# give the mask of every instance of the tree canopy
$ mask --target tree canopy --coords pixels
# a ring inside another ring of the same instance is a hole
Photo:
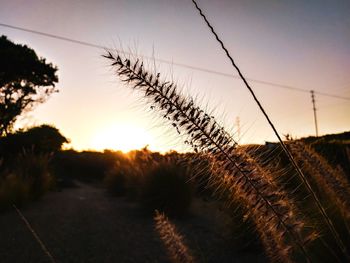
[[[58,82],[57,67],[52,65],[51,63],[47,63],[45,58],[39,58],[34,50],[25,45],[16,44],[11,41],[5,36],[1,36],[0,39],[0,136],[8,134],[13,126],[17,118],[26,111],[31,110],[36,104],[44,102],[52,93],[57,92],[54,84]]]
[[[30,128],[26,130],[20,130],[5,137],[0,138],[0,156],[16,155],[24,151],[27,151],[37,153],[50,153],[59,151],[64,143],[68,143],[70,141],[62,135],[58,129],[53,126],[44,124],[44,125],[37,126]]]

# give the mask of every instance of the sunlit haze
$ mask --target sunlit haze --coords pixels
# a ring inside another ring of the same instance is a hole
[[[350,4],[349,0],[274,1],[251,1],[197,0],[221,37],[245,76],[261,82],[249,81],[280,133],[298,137],[314,135],[315,131],[310,91],[315,90],[317,114],[320,134],[336,133],[350,130]],[[21,27],[112,48],[121,49],[150,57],[175,62],[171,65],[156,60],[146,62],[152,70],[156,67],[164,76],[177,82],[186,93],[199,98],[200,105],[209,110],[214,109],[214,113],[226,127],[235,132],[234,136],[243,143],[262,143],[276,140],[270,128],[240,79],[214,74],[176,65],[178,63],[233,75],[237,74],[190,1],[153,0],[149,1],[124,0],[96,1],[46,1],[0,0],[0,23]],[[60,92],[54,95],[45,103],[37,107],[18,121],[17,127],[31,126],[46,123],[55,125],[71,142],[68,146],[79,150],[90,149],[117,149],[125,151],[149,145],[150,149],[163,151],[183,148],[176,132],[170,132],[156,113],[149,110],[141,96],[119,81],[106,60],[101,56],[105,51],[101,48],[90,47],[0,26],[0,35],[6,35],[11,41],[27,45],[58,67],[59,82],[57,86]],[[282,84],[293,88],[264,84],[260,81]]]
[[[141,127],[134,126],[126,124],[118,125],[110,125],[112,126],[102,128],[101,130],[97,131],[95,136],[92,140],[91,144],[92,148],[96,150],[113,149],[117,149],[122,151],[127,152],[134,149],[139,149],[145,147],[149,145],[154,145],[154,139],[150,133],[149,133]]]

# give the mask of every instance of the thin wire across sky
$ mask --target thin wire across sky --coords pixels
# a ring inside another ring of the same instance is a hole
[[[0,26],[30,33],[43,36],[52,38],[76,44],[94,48],[105,49],[111,49],[105,46],[93,43],[61,36],[54,34],[48,33],[26,28],[11,25],[4,23],[0,23]],[[142,55],[142,58],[153,59],[159,62],[177,66],[194,70],[207,73],[213,74],[226,77],[240,79],[240,77],[236,75],[232,75],[232,74],[199,67],[187,64],[166,60],[164,59],[151,57]],[[249,78],[248,76],[247,80],[251,82],[257,83],[270,86],[306,93],[310,93],[311,89],[310,90],[272,82],[257,79]],[[349,100],[350,102],[350,97],[346,97],[335,94],[326,93],[322,92],[314,91],[314,93],[323,96],[331,97],[336,99]],[[115,49],[117,52],[124,53],[129,53],[127,52]]]

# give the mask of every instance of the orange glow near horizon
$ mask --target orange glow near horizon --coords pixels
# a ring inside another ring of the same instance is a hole
[[[54,125],[72,143],[65,145],[65,149],[102,151],[106,149],[127,151],[142,148],[148,145],[150,150],[164,153],[171,150],[184,152],[190,150],[190,146],[182,142],[187,138],[185,133],[178,135],[175,129],[161,118],[161,113],[148,109],[147,98],[121,81],[106,59],[101,56],[105,51],[103,47],[129,52],[131,58],[142,58],[145,68],[154,74],[159,72],[162,80],[174,82],[185,95],[194,99],[197,105],[214,117],[235,137],[240,130],[240,144],[263,144],[267,141],[278,141],[242,80],[231,76],[237,74],[194,7],[187,1],[105,1],[104,5],[97,1],[54,1],[2,1],[0,11],[1,23],[10,27],[0,26],[2,35],[17,44],[26,45],[34,50],[38,56],[58,67],[59,82],[56,88],[60,91],[21,117],[15,125],[16,129],[46,124]],[[266,1],[223,0],[219,1],[201,1],[203,9],[246,78],[281,136],[288,133],[295,139],[315,134],[314,118],[310,90],[315,91],[319,135],[338,133],[350,130],[350,21],[349,17],[350,1]],[[17,30],[13,26],[34,31]],[[45,33],[35,35],[35,31]],[[62,41],[68,38],[75,41]]]
[[[124,124],[122,125],[113,125],[96,131],[96,135],[92,138],[91,145],[94,150],[103,150],[107,149],[114,150],[121,150],[122,152],[126,153],[132,150],[144,148],[146,146],[150,146],[151,149],[154,143],[154,139],[151,134],[142,128],[129,124]]]

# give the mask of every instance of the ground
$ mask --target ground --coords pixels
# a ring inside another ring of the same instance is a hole
[[[77,183],[77,187],[64,189],[63,191],[49,193],[42,200],[30,204],[20,210],[30,223],[57,262],[170,262],[165,248],[155,231],[153,219],[142,210],[137,203],[122,197],[110,197],[103,188],[89,184]],[[264,262],[262,255],[254,255],[250,253],[237,253],[230,243],[230,234],[227,230],[226,222],[218,212],[213,213],[209,204],[203,201],[196,200],[192,207],[191,214],[185,219],[178,219],[173,221],[180,232],[185,236],[185,240],[198,262]],[[14,209],[0,215],[0,258],[2,263],[25,262],[51,262],[48,258]]]

